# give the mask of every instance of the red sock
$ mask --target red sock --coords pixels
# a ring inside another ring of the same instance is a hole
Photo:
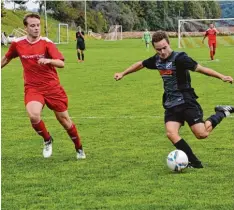
[[[213,57],[215,54],[215,50],[213,50]]]
[[[81,149],[82,149],[82,146],[80,138],[77,130],[75,125],[73,123],[71,127],[71,128],[67,130],[67,132],[73,142],[75,146],[75,148],[76,150]]]
[[[210,51],[210,57],[213,61],[213,51]]]
[[[31,123],[32,125],[32,126],[37,133],[44,138],[44,141],[46,141],[50,140],[50,136],[51,137],[47,130],[43,121],[41,120],[39,123],[35,124]]]

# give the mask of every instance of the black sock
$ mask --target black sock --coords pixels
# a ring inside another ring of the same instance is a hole
[[[207,120],[208,121],[210,121],[212,125],[213,130],[223,119],[224,118],[226,117],[224,113],[219,111],[218,110],[215,114],[210,116]]]
[[[176,144],[175,142],[174,146],[179,150],[181,150],[185,152],[188,157],[189,162],[193,163],[200,162],[193,152],[189,145],[188,145],[184,139],[179,140]]]
[[[80,53],[78,51],[77,56],[80,61]]]
[[[82,55],[82,60],[84,60],[84,54],[82,52],[81,57]]]

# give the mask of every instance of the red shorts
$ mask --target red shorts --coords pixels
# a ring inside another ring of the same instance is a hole
[[[208,41],[209,48],[210,47],[216,48],[216,41],[215,40],[212,40]]]
[[[48,88],[48,90],[39,90],[36,88],[25,88],[25,95],[24,102],[25,100],[25,105],[31,101],[37,101],[43,104],[43,106],[46,104],[48,108],[57,112],[63,112],[67,110],[68,104],[68,99],[63,87],[60,86]]]

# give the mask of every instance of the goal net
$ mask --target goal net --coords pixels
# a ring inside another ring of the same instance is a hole
[[[101,34],[92,32],[92,30],[89,30],[88,32],[88,36],[92,37],[99,40],[102,39],[102,35]]]
[[[234,18],[225,18],[221,19],[184,19],[178,20],[178,48],[184,48],[188,47],[191,48],[207,46],[207,38],[205,41],[205,45],[201,43],[204,36],[206,31],[209,27],[209,23],[213,23],[215,27],[218,31],[217,38],[217,42],[219,46],[234,46]]]
[[[122,40],[122,25],[112,25],[109,30],[105,37],[105,41],[111,41]]]

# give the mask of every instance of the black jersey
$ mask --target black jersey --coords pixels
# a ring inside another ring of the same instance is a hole
[[[77,42],[84,42],[84,38],[80,35],[82,34],[84,37],[84,32],[78,32],[80,31],[76,32],[76,36]]]
[[[165,60],[161,59],[157,54],[153,56],[148,59],[143,61],[143,66],[149,69],[158,70],[163,80],[164,84],[163,104],[164,108],[171,108],[178,105],[185,103],[186,100],[192,98],[198,98],[195,93],[193,88],[191,86],[191,80],[189,70],[195,71],[198,63],[191,58],[184,52],[175,52],[173,51],[171,55]]]

